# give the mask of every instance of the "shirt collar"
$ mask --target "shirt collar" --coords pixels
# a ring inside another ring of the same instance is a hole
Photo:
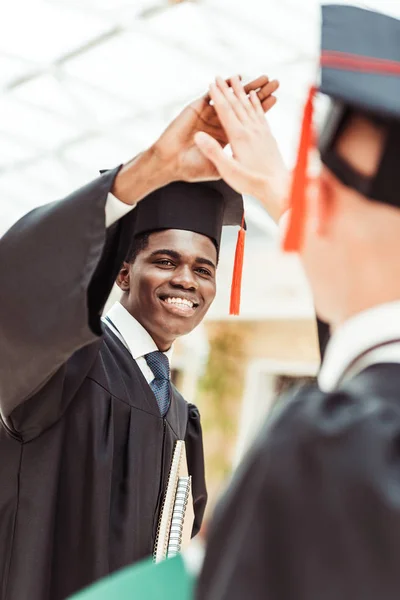
[[[364,311],[349,319],[334,332],[328,344],[323,364],[318,377],[319,388],[325,392],[330,392],[336,387],[345,372],[357,357],[377,344],[400,339],[400,300],[378,306]]]
[[[111,320],[113,324],[122,337],[128,348],[133,358],[136,360],[151,352],[159,351],[152,337],[142,325],[117,301],[107,313],[107,317]],[[172,345],[169,350],[163,353],[168,357],[170,364],[173,351]]]

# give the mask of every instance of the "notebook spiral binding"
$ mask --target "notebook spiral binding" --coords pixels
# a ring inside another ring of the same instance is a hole
[[[172,517],[167,553],[167,559],[177,555],[181,550],[183,531],[185,513],[189,498],[191,487],[191,476],[179,478]]]
[[[184,441],[178,440],[176,444],[173,457],[166,491],[164,497],[157,528],[156,539],[153,555],[154,562],[157,563],[167,558],[174,556],[181,551],[183,543],[188,536],[187,530],[190,538],[190,533],[193,523],[193,507],[189,506],[191,495],[191,478],[187,472],[187,467],[185,445]],[[189,508],[189,516],[186,516]]]

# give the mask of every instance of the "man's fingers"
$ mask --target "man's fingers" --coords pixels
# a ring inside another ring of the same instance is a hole
[[[250,101],[255,113],[260,120],[264,120],[264,111],[256,92],[253,89],[250,93]]]
[[[238,119],[243,123],[248,122],[249,119],[247,111],[240,100],[238,98],[235,93],[232,93],[232,91],[221,77],[216,77],[216,84],[222,94],[223,94],[226,101],[231,107],[235,113]],[[236,86],[242,85],[236,79]],[[246,101],[248,102],[247,96]]]
[[[257,91],[260,99],[262,101],[269,95],[273,93],[277,90],[279,86],[279,82],[276,80],[269,80],[268,76],[264,75],[259,77],[244,85],[244,90],[247,95],[253,90]],[[234,78],[239,78],[240,81],[242,81],[242,77],[239,73],[238,75],[232,76],[224,80],[229,87],[232,87],[232,82]],[[209,100],[209,91],[207,91],[203,97]]]
[[[231,88],[232,84],[232,81],[235,79],[240,79],[238,80],[242,81],[242,76],[239,74],[232,76],[224,80]]]
[[[257,90],[267,85],[269,81],[269,78],[265,75],[263,75],[245,85],[244,88],[245,93],[248,94],[252,90]]]
[[[279,83],[276,79],[267,83],[258,90],[257,93],[259,100],[262,102],[272,95],[273,94],[274,94],[279,87]]]
[[[248,96],[246,93],[242,84],[238,78],[232,78],[232,88],[236,96],[246,111],[250,118],[254,117],[252,105]],[[250,93],[255,93],[254,90],[251,90]]]
[[[228,132],[234,130],[241,124],[235,112],[231,110],[231,106],[226,96],[216,84],[210,84],[210,97],[213,101],[215,110],[223,128]]]
[[[234,159],[228,156],[211,136],[203,132],[198,132],[195,136],[195,142],[203,154],[213,163],[221,177],[233,188],[239,193],[246,193],[250,181],[255,178],[249,173],[248,169],[243,167]]]
[[[242,81],[242,77],[239,73],[238,75],[228,77],[225,81],[231,88],[232,83],[232,79],[235,77]],[[203,97],[207,100],[209,101],[211,98],[210,99],[209,89],[204,95]],[[259,85],[258,87],[260,87]]]
[[[262,108],[264,113],[268,112],[276,103],[277,102],[277,98],[275,96],[271,96],[262,102],[261,103]]]
[[[244,91],[248,96],[251,90],[257,91],[257,95],[265,112],[271,108],[275,103],[277,99],[269,100],[278,88],[280,83],[276,80],[269,81],[267,75],[263,75],[243,86]],[[233,88],[232,83],[234,80],[241,79],[241,75],[237,75],[224,80],[223,80],[227,87]],[[208,91],[203,98],[208,104],[212,99],[210,93],[210,91]]]

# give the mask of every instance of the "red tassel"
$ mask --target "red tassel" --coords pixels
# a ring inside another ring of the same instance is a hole
[[[306,205],[306,193],[308,177],[307,171],[309,154],[312,147],[315,142],[315,137],[313,127],[313,101],[316,89],[312,87],[309,92],[304,111],[301,133],[297,162],[294,170],[290,194],[289,205],[291,212],[289,218],[289,222],[283,244],[284,251],[289,252],[297,252],[301,248],[304,230],[305,213]]]
[[[240,311],[241,287],[243,266],[245,239],[244,218],[243,216],[241,227],[238,233],[235,255],[231,288],[230,307],[230,315],[238,316]]]

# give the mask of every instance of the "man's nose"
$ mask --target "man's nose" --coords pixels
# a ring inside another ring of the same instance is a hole
[[[171,283],[173,286],[180,287],[187,290],[198,290],[198,283],[196,277],[189,265],[182,265],[174,271],[173,278],[172,276]]]

